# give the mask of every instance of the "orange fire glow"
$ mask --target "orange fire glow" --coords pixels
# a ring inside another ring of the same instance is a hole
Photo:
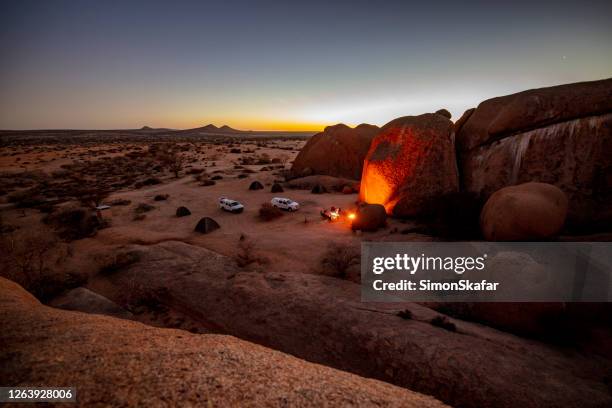
[[[350,220],[354,220],[356,218],[356,214],[354,213],[350,213],[349,212],[348,217]]]

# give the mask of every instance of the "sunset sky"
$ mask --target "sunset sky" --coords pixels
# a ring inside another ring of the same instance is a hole
[[[445,1],[333,1],[243,1],[0,1],[0,129],[69,128],[134,128],[142,126],[188,128],[212,123],[253,130],[317,130],[326,125],[342,122],[353,125],[365,122],[381,125],[396,117],[433,111],[443,107],[450,110],[455,118],[484,99],[536,87],[612,77],[612,1],[539,2]]]

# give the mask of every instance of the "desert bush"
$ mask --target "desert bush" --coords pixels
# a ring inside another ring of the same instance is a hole
[[[139,203],[135,208],[134,210],[135,214],[142,214],[153,210],[155,207],[149,204],[145,203]]]
[[[241,234],[238,245],[237,251],[235,257],[236,262],[239,267],[244,268],[254,264],[266,264],[270,261],[265,257],[260,255],[256,249],[254,242],[249,239],[243,234]]]
[[[154,196],[154,201],[164,201],[168,199],[169,198],[169,194],[159,194]]]
[[[254,164],[263,165],[264,165],[272,163],[272,161],[267,153],[263,153],[263,154],[258,157],[257,156],[256,163]]]
[[[78,207],[68,207],[56,211],[43,218],[44,223],[51,226],[56,232],[60,238],[69,241],[81,239],[95,235],[98,230],[104,226],[99,218],[89,209]]]
[[[181,154],[176,151],[172,151],[165,159],[165,163],[167,164],[169,170],[174,174],[175,178],[178,178],[180,172],[183,168],[185,162],[185,158]]]
[[[454,323],[450,322],[446,316],[438,315],[430,320],[430,324],[434,326],[442,328],[449,331],[455,332],[457,329],[456,330],[456,325]]]
[[[131,200],[125,199],[116,199],[112,201],[111,200],[110,205],[115,206],[126,206],[131,204]]]
[[[400,311],[397,314],[397,316],[405,320],[411,320],[413,316],[411,311],[407,309]]]
[[[332,243],[328,245],[328,249],[323,255],[320,262],[324,272],[333,276],[341,278],[346,278],[349,270],[352,267],[360,264],[360,252],[356,247],[340,243]]]
[[[87,280],[85,276],[74,273],[57,273],[52,270],[52,266],[63,262],[68,253],[66,248],[52,231],[45,229],[38,229],[34,231],[18,231],[14,233],[3,235],[0,239],[0,252],[2,259],[2,266],[0,270],[0,275],[10,279],[20,284],[41,301],[46,301],[66,290],[83,285]]]
[[[159,178],[155,177],[151,177],[146,179],[141,182],[143,186],[145,186],[161,184],[161,180]]]
[[[96,207],[101,205],[104,199],[105,199],[109,196],[111,191],[104,186],[100,184],[95,184],[97,185],[88,186],[75,192],[77,198],[83,206],[88,207]]]
[[[191,175],[196,175],[201,173],[204,172],[204,169],[198,168],[191,168],[185,173]]]
[[[273,206],[271,203],[263,203],[259,210],[259,218],[264,221],[271,221],[282,216],[283,214],[282,210]]]
[[[25,190],[23,190],[9,194],[8,201],[15,204],[19,208],[32,208],[40,205],[45,202],[45,198],[41,193],[39,188],[36,187]]]

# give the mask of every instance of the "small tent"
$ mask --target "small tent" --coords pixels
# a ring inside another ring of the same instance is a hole
[[[220,228],[220,226],[216,221],[209,217],[204,217],[200,219],[195,228],[195,231],[200,233],[205,234],[209,233],[215,230]]]

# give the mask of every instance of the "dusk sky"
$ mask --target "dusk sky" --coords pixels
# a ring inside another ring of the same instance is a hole
[[[323,1],[213,1],[14,1],[0,1],[0,129],[71,128],[91,129],[153,127],[190,128],[210,123],[254,130],[314,130],[340,122],[355,125],[364,122],[381,125],[396,117],[448,108],[455,119],[482,100],[535,87],[612,77],[612,1],[502,2],[428,1]]]

